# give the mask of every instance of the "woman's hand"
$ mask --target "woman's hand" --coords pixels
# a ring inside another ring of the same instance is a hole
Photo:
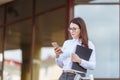
[[[55,47],[54,50],[56,54],[56,58],[57,58],[61,55],[59,54],[62,54],[62,51],[60,47]]]
[[[82,60],[81,59],[77,54],[73,53],[71,58],[73,62],[78,62],[80,65]]]

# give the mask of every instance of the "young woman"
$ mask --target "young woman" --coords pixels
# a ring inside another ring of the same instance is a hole
[[[56,54],[56,62],[59,67],[63,69],[63,72],[60,77],[59,80],[74,80],[75,75],[78,74],[83,77],[84,77],[86,73],[72,69],[72,64],[73,62],[77,62],[79,65],[80,66],[84,68],[84,69],[88,69],[92,70],[95,69],[96,65],[95,47],[94,46],[92,42],[88,40],[87,29],[86,30],[86,25],[83,19],[79,17],[77,18],[75,18],[70,21],[70,25],[68,29],[68,31],[69,31],[72,38],[73,39],[66,40],[63,45],[62,48],[58,47],[55,47],[54,50]],[[79,45],[92,49],[92,53],[89,59],[89,61],[83,59],[76,54],[75,55],[76,46]]]

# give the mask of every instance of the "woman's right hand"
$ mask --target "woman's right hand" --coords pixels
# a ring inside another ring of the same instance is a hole
[[[62,53],[62,51],[60,47],[55,47],[54,50],[56,54],[56,58],[58,58]]]

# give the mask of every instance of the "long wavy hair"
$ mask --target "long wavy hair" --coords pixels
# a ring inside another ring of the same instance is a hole
[[[79,39],[83,40],[82,41],[82,45],[85,45],[83,46],[88,47],[88,36],[87,32],[86,25],[83,19],[79,17],[73,19],[69,22],[72,23],[77,24],[79,26],[80,30],[80,35]]]

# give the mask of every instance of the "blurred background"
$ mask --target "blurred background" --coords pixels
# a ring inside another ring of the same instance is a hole
[[[95,79],[96,80],[120,80],[119,67],[119,32],[119,15],[120,1],[118,0],[0,0],[0,80],[58,80],[58,79],[62,72],[62,69],[57,66],[55,62],[55,54],[51,45],[51,41],[57,41],[62,48],[62,45],[65,40],[70,38],[69,34],[67,30],[69,26],[69,22],[72,18],[77,17],[81,17],[85,20],[87,27],[89,38],[95,45],[96,51],[96,61],[97,65],[95,70],[92,71],[88,70],[87,76],[91,75],[92,73]]]

